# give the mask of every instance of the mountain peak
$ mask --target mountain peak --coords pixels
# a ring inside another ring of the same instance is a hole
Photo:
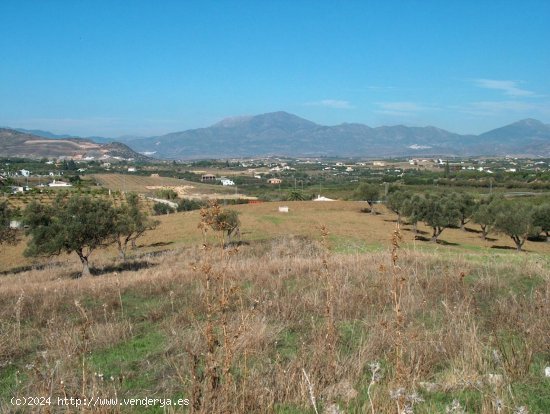
[[[514,123],[511,125],[523,126],[534,127],[538,127],[545,126],[545,124],[538,120],[531,118],[527,118],[522,120],[521,120]]]
[[[276,128],[281,128],[286,130],[291,129],[310,129],[316,127],[317,124],[295,115],[282,111],[278,111],[252,116],[246,116],[228,117],[213,125],[213,127],[218,128],[243,129],[266,130]]]
[[[244,123],[254,117],[251,116],[232,116],[234,117],[229,117],[225,118],[211,126],[216,127],[221,127],[223,128],[234,127]]]

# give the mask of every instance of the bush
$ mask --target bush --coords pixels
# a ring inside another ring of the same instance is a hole
[[[160,215],[173,213],[175,211],[172,207],[164,203],[156,202],[153,207],[154,215]]]
[[[204,201],[189,199],[183,199],[178,202],[177,212],[181,212],[197,210],[198,210],[204,207],[205,205]]]
[[[169,200],[173,200],[177,199],[178,195],[175,191],[171,189],[164,188],[156,191],[156,196],[160,198]]]

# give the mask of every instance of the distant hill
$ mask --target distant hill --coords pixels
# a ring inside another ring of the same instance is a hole
[[[550,126],[534,119],[527,119],[478,135],[461,135],[431,126],[421,127],[409,127],[404,125],[372,127],[363,124],[347,123],[334,126],[324,126],[285,112],[275,112],[258,115],[227,118],[209,127],[171,133],[156,137],[143,138],[130,136],[117,138],[139,153],[167,159],[192,159],[265,156],[275,155],[301,157],[312,156],[347,156],[370,157],[413,156],[461,156],[476,155],[499,156],[505,155],[550,157]],[[63,135],[55,135],[44,131],[38,131],[43,134],[49,134],[58,139],[68,139]]]
[[[550,125],[546,124],[534,119],[525,119],[503,127],[495,129],[479,135],[479,146],[487,151],[491,150],[500,153],[511,153],[517,155],[539,155],[550,156]]]
[[[117,157],[142,161],[152,160],[150,158],[136,152],[126,145],[121,143],[117,143],[99,144],[86,139],[72,138],[63,139],[59,138],[53,139],[35,135],[28,133],[6,128],[0,128],[0,156],[7,157],[34,158],[83,157],[91,156],[97,159],[104,157]]]
[[[423,127],[409,127],[401,125],[372,128],[366,125],[346,123],[334,126],[323,126],[285,112],[276,112],[253,116],[228,118],[209,127],[172,133],[152,138],[131,139],[125,142],[136,151],[154,153],[156,157],[172,159],[188,159],[277,155],[298,156],[362,156],[367,157],[433,155],[451,156],[456,155],[513,155],[550,156],[550,125],[529,119],[479,135],[461,135],[431,126]]]
[[[80,138],[92,141],[98,143],[109,143],[117,141],[113,138],[99,137],[100,136],[82,137],[65,134],[55,134],[51,132],[43,130],[35,129],[31,130],[20,128],[5,128],[8,129],[12,129],[21,132],[40,137],[55,139]]]

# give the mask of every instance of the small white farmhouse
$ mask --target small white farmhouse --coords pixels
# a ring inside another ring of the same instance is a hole
[[[61,181],[59,181],[53,180],[53,182],[48,184],[49,187],[72,187],[72,185],[68,183]]]

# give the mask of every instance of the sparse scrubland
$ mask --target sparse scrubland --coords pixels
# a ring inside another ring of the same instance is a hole
[[[387,223],[387,242],[376,252],[338,253],[330,226],[313,229],[319,237],[289,236],[266,238],[223,249],[222,233],[212,231],[207,222],[213,215],[202,214],[205,239],[191,247],[182,245],[170,251],[138,255],[124,264],[99,254],[94,262],[96,277],[72,279],[80,270],[77,263],[3,275],[0,286],[0,413],[18,411],[9,401],[11,397],[40,396],[86,398],[188,398],[189,407],[157,407],[104,406],[87,409],[97,412],[299,413],[550,413],[549,381],[543,369],[550,364],[550,262],[547,254],[452,250],[436,251],[401,248],[401,233]],[[53,406],[47,407],[19,407],[19,412],[80,412],[83,408]],[[197,226],[197,213],[181,217],[193,217]],[[381,219],[363,214],[365,220]],[[242,215],[244,228],[249,219]]]

